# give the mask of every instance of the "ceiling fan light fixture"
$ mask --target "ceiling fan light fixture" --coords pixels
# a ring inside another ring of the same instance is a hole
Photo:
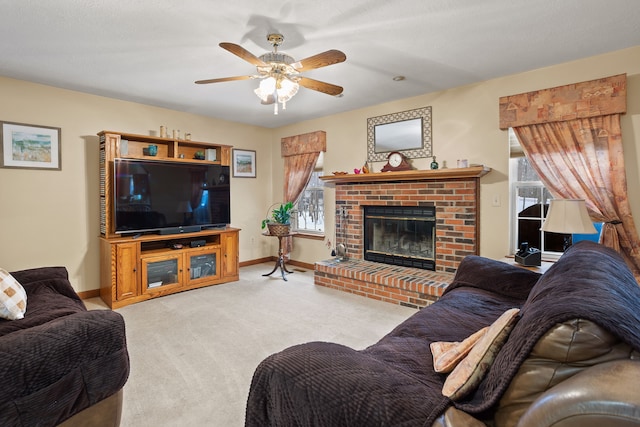
[[[274,77],[268,77],[261,80],[259,86],[253,91],[263,102],[267,102],[270,95],[274,94],[276,87],[276,81]]]
[[[282,104],[282,110],[286,109],[286,102],[296,95],[299,89],[299,84],[286,78],[277,78],[272,75],[261,80],[260,84],[253,92],[261,99],[262,103],[267,104],[274,103],[274,114],[278,115],[278,102]]]
[[[292,81],[288,79],[282,79],[276,89],[278,101],[283,104],[283,109],[287,109],[284,104],[294,96],[296,95],[299,89],[299,84]]]

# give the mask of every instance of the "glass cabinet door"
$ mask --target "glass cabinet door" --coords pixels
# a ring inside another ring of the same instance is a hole
[[[212,248],[214,249],[199,250],[187,252],[187,267],[189,284],[193,284],[217,278],[220,276],[219,267],[220,252],[219,248]]]
[[[143,285],[146,291],[150,291],[159,290],[168,287],[173,287],[180,286],[182,269],[182,264],[180,256],[162,256],[164,257],[142,258],[142,269]]]

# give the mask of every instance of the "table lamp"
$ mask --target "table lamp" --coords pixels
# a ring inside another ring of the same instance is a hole
[[[567,234],[593,234],[598,233],[589,216],[586,206],[585,201],[580,199],[552,199],[550,203],[549,211],[541,228],[542,231],[549,232]],[[563,249],[567,249],[571,244],[568,238],[565,241]]]

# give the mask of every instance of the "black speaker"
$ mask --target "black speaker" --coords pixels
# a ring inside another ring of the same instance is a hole
[[[206,240],[202,239],[198,240],[194,240],[190,242],[190,247],[194,248],[197,247],[201,247],[206,245]]]

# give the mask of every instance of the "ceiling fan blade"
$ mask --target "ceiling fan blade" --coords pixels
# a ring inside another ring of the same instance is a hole
[[[219,46],[246,61],[256,66],[267,66],[267,64],[257,57],[242,47],[236,44],[225,42],[221,42]]]
[[[256,77],[252,76],[236,76],[234,77],[217,78],[213,79],[201,80],[195,81],[196,84],[206,84],[213,83],[230,81],[243,80],[252,79]]]
[[[304,87],[310,89],[331,95],[335,96],[340,94],[343,92],[343,88],[339,86],[324,82],[304,77],[300,77],[298,81],[299,84]]]
[[[297,71],[306,71],[323,67],[346,61],[346,55],[342,52],[338,50],[328,50],[328,51],[306,58],[291,64]]]

